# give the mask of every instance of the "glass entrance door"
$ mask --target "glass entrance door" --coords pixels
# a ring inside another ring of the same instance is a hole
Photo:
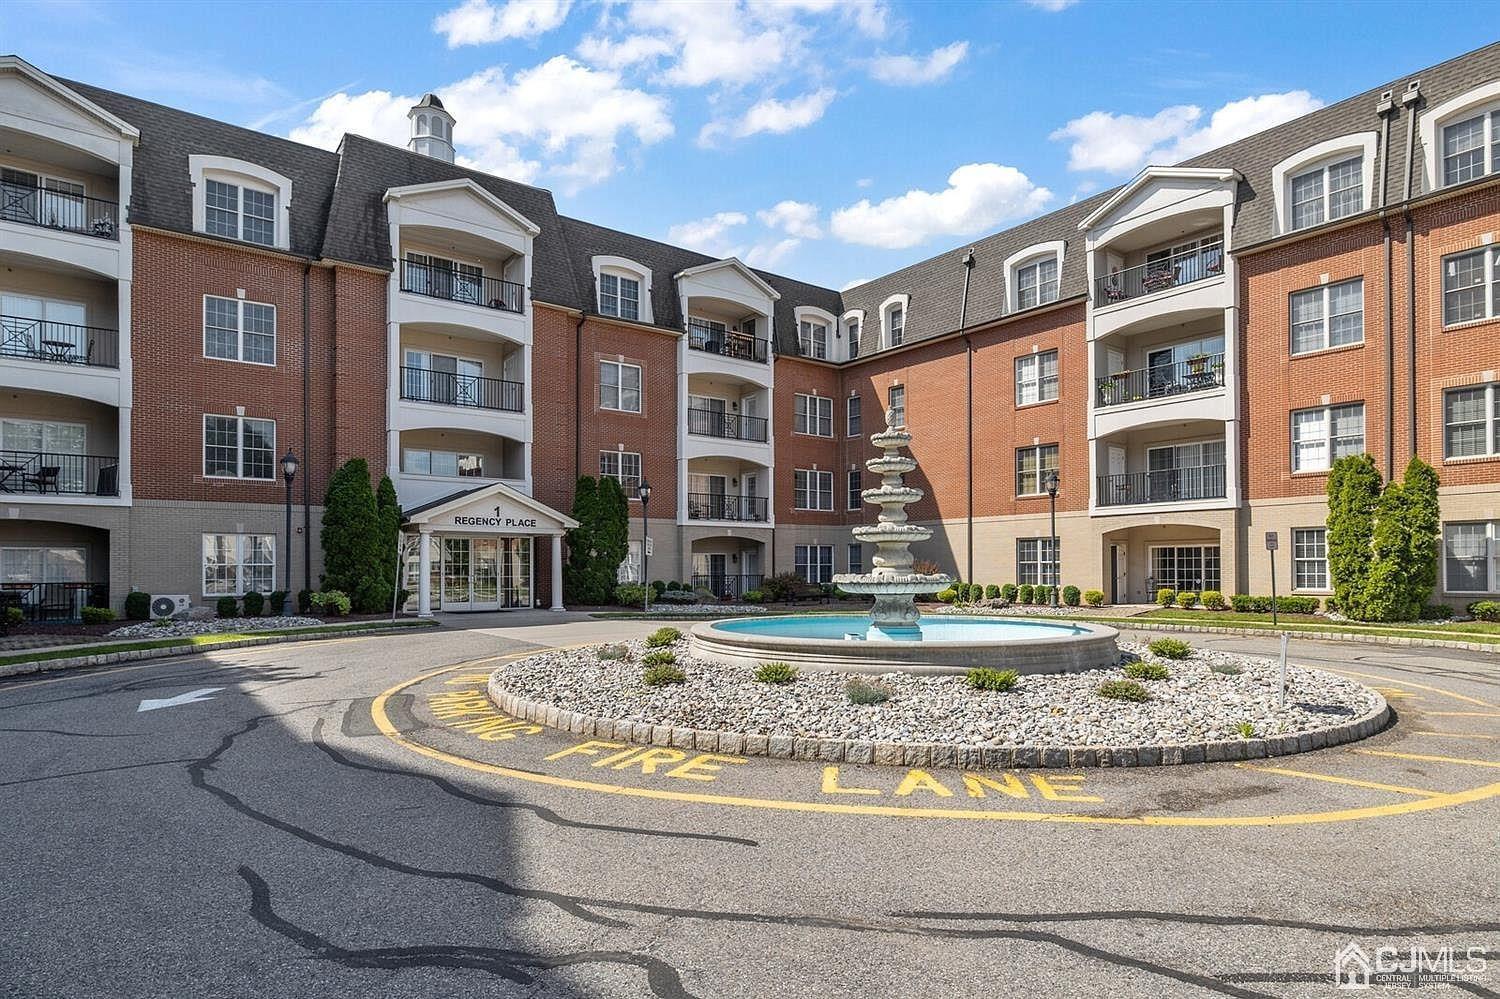
[[[441,595],[442,606],[445,611],[466,610],[472,609],[470,578],[471,568],[471,538],[443,538],[442,590]]]
[[[499,540],[492,538],[476,538],[471,540],[472,561],[471,594],[471,608],[478,610],[496,609],[500,606],[499,589],[499,564],[498,560]]]
[[[532,539],[528,537],[503,538],[502,559],[502,583],[500,591],[501,606],[505,608],[523,608],[531,606],[531,561]]]

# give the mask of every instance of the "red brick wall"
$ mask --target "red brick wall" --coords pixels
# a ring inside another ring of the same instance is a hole
[[[352,458],[364,457],[376,482],[386,472],[386,443],[387,353],[386,301],[389,275],[338,266],[331,277],[335,311],[332,345],[333,380],[331,385],[335,466]]]
[[[532,378],[530,386],[533,426],[532,468],[534,497],[564,514],[571,508],[575,481],[576,444],[575,407],[576,334],[577,318],[559,309],[538,305],[533,312]],[[597,467],[584,468],[585,474],[597,474]]]
[[[580,400],[583,413],[581,474],[599,475],[599,451],[622,449],[641,453],[643,474],[652,486],[651,518],[675,518],[677,458],[677,401],[676,394],[678,337],[673,334],[616,324],[590,318],[583,323],[583,365]],[[641,414],[625,413],[600,408],[599,361],[620,360],[642,366],[643,401]],[[537,391],[547,391],[542,375],[533,373]],[[571,383],[571,371],[566,380],[560,378],[554,383],[560,391]],[[571,505],[571,487],[561,510]],[[632,516],[637,516],[639,508],[632,504]]]
[[[845,523],[844,513],[847,463],[841,463],[842,443],[846,431],[843,403],[840,391],[840,372],[833,367],[790,357],[778,357],[775,361],[773,401],[775,519],[779,525],[833,525]],[[795,470],[831,470],[833,474],[834,509],[830,511],[795,510]],[[796,394],[815,395],[833,398],[833,438],[826,438],[794,432]]]

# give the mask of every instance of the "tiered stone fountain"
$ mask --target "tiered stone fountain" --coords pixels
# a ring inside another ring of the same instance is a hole
[[[894,639],[918,634],[920,613],[913,600],[917,594],[938,592],[953,580],[949,575],[915,573],[910,545],[930,539],[932,530],[909,522],[904,508],[925,496],[923,491],[904,482],[905,475],[917,469],[916,459],[900,453],[910,447],[911,435],[894,425],[894,410],[886,410],[886,427],[869,438],[884,453],[865,462],[866,468],[882,476],[880,486],[862,491],[863,501],[881,507],[876,524],[853,528],[855,538],[876,544],[870,573],[835,575],[834,582],[846,592],[873,595],[874,603],[869,615],[874,628]]]

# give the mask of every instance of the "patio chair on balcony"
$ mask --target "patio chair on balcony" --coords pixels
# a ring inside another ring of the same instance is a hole
[[[23,487],[34,487],[38,493],[45,493],[49,491],[57,494],[60,490],[60,466],[40,466],[36,472],[23,475]]]

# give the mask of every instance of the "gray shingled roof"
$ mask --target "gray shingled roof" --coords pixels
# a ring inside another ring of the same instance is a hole
[[[292,182],[290,250],[303,256],[316,257],[322,245],[324,222],[339,166],[338,154],[74,81],[59,81],[139,129],[141,138],[135,154],[129,221],[172,231],[192,232],[192,195],[188,159],[192,153],[227,156],[254,162],[288,177]]]

